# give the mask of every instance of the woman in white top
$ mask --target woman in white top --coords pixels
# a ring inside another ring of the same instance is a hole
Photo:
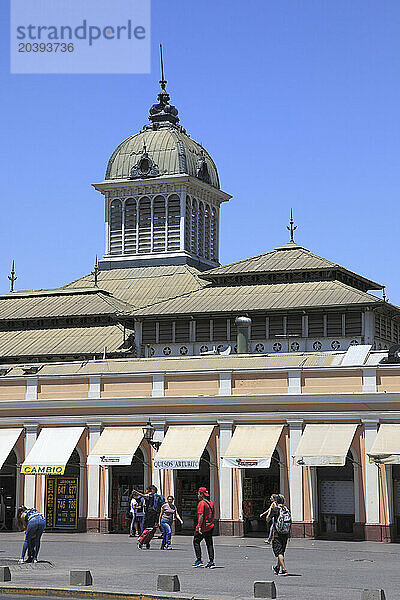
[[[130,499],[130,511],[131,515],[130,532],[130,537],[135,537],[137,531],[138,537],[142,533],[143,525],[144,512],[143,501],[136,492],[132,492]]]

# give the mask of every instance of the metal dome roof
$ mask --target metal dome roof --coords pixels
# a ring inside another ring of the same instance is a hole
[[[166,175],[187,174],[197,178],[219,189],[220,187],[217,169],[211,157],[201,145],[189,137],[184,128],[178,125],[179,118],[177,109],[169,103],[170,98],[165,89],[165,82],[161,80],[161,91],[158,95],[158,102],[151,107],[149,119],[151,123],[147,125],[138,133],[129,137],[120,144],[112,154],[107,167],[105,179],[139,179],[160,177]]]

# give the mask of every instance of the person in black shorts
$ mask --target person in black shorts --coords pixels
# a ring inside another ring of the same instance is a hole
[[[276,575],[286,576],[288,574],[284,560],[284,556],[290,534],[291,520],[290,510],[285,505],[285,497],[279,494],[275,497],[276,506],[272,507],[267,516],[267,520],[273,522],[273,528],[272,549],[274,554],[277,559],[277,565],[272,567],[272,568]]]

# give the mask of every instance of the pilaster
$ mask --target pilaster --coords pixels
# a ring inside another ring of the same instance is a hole
[[[98,521],[100,517],[99,507],[100,493],[100,467],[97,465],[87,465],[88,493],[88,506],[87,510],[88,528],[89,530],[91,528],[90,524],[90,520],[94,520]],[[86,423],[89,430],[89,454],[101,435],[101,423]],[[104,506],[108,506],[108,498],[105,498]],[[98,531],[98,524],[92,527]]]
[[[365,439],[365,454],[364,458],[365,480],[366,523],[365,525],[378,524],[380,520],[379,507],[379,477],[378,466],[374,463],[370,463],[368,454],[376,437],[379,421],[374,419],[363,419]],[[368,532],[366,529],[366,537],[368,536]]]
[[[233,478],[232,469],[228,467],[224,467],[222,459],[232,437],[233,421],[218,421],[220,436],[220,520],[220,533],[227,535],[233,535]]]
[[[24,475],[24,505],[27,507],[35,507],[36,493],[36,475]],[[24,425],[25,429],[25,458],[26,458],[33,446],[37,438],[38,432],[38,423],[32,424],[31,422],[30,424]]]
[[[293,522],[299,522],[303,521],[303,478],[302,467],[294,463],[293,457],[300,440],[302,433],[303,420],[297,420],[295,421],[287,421],[289,426],[290,444],[290,458],[289,475],[290,497],[290,509]]]
[[[163,481],[164,469],[153,469],[153,460],[156,456],[156,452],[154,448],[152,448],[151,451],[152,460],[151,465],[151,483],[157,487],[160,494],[163,495]],[[158,422],[152,422],[154,429],[153,441],[162,442],[165,436],[165,421],[160,421]]]

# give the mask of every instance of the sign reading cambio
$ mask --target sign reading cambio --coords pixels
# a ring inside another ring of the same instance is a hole
[[[199,468],[200,459],[159,459],[161,460],[154,459],[153,463],[155,469],[184,469],[189,470],[193,469],[194,470]]]
[[[63,475],[65,470],[65,465],[21,465],[21,474],[28,475]]]

